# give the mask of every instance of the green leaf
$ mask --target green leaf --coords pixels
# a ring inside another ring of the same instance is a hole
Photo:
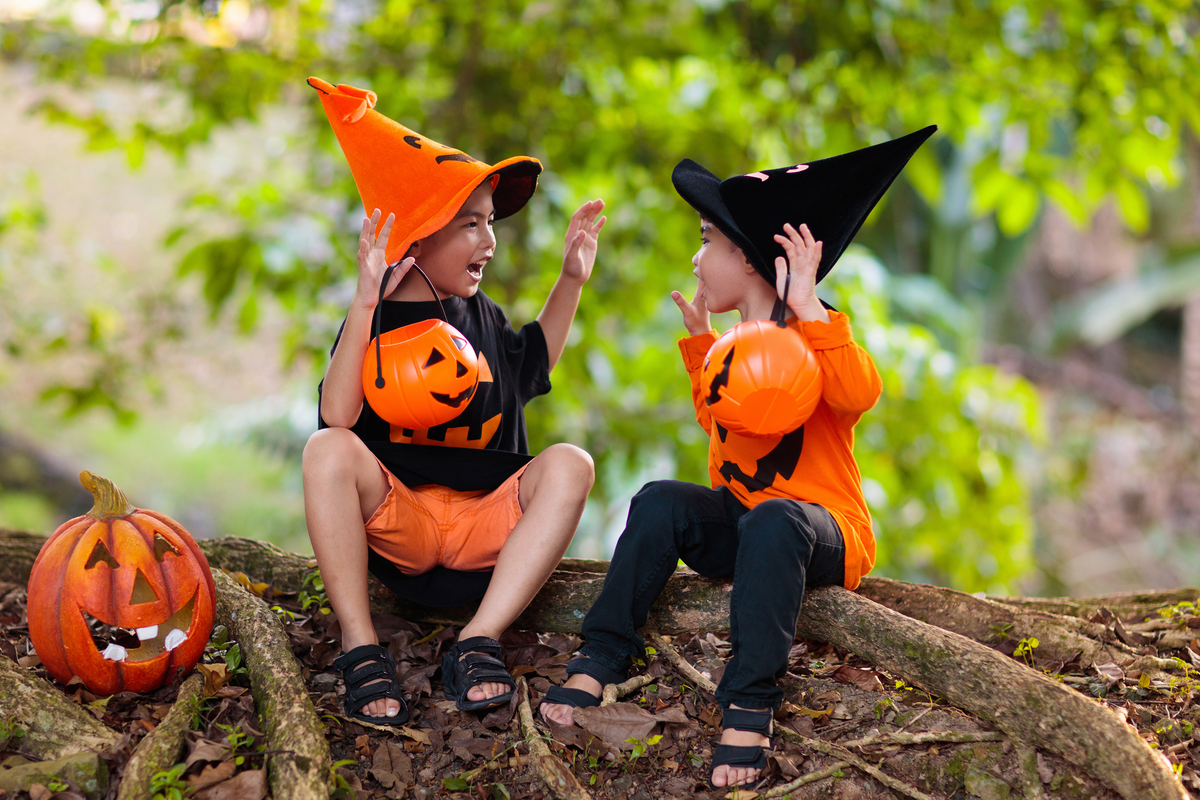
[[[451,778],[446,778],[442,780],[442,788],[449,791],[466,791],[470,788],[468,783],[460,777],[453,777]]]

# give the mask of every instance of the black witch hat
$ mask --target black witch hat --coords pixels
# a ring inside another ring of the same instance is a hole
[[[752,265],[773,287],[776,282],[775,257],[785,257],[785,251],[772,237],[783,232],[784,223],[807,224],[815,240],[823,242],[822,258],[815,279],[820,282],[840,257],[869,214],[914,153],[937,128],[930,126],[888,142],[809,163],[735,176],[723,181],[689,158],[678,163],[671,179],[679,195],[741,248]]]

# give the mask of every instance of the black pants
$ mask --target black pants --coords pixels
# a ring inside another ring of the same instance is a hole
[[[646,622],[649,610],[681,559],[704,577],[734,577],[730,613],[732,655],[718,688],[717,700],[724,708],[733,703],[744,708],[779,708],[784,697],[776,682],[784,675],[806,586],[843,583],[845,548],[840,530],[830,513],[819,505],[781,499],[768,500],[748,511],[725,486],[714,490],[677,480],[647,483],[633,499],[625,528],[617,546],[600,596],[583,621],[582,632],[588,643],[580,652],[613,670],[628,670],[633,656],[644,654],[644,643],[638,631]]]

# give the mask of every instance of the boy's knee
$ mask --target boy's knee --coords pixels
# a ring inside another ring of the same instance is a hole
[[[748,541],[764,547],[812,550],[817,538],[817,534],[807,514],[795,501],[784,499],[773,499],[762,502],[743,516],[739,522],[745,536],[751,537]]]
[[[348,467],[358,454],[358,449],[364,447],[356,434],[346,428],[326,428],[317,431],[310,436],[303,451],[302,461],[304,475],[310,475]]]
[[[626,534],[631,533],[674,536],[676,505],[680,500],[676,481],[668,480],[659,480],[646,483],[632,498],[626,526]]]
[[[585,487],[589,492],[595,480],[595,470],[593,458],[583,449],[567,443],[559,443],[547,448],[543,453],[547,458],[548,473],[574,487]]]

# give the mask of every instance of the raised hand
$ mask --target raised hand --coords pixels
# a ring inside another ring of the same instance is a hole
[[[387,243],[394,221],[394,214],[389,214],[377,238],[374,234],[382,212],[377,207],[370,218],[364,218],[357,257],[359,273],[355,302],[367,310],[373,310],[378,303],[380,295],[380,284],[387,267],[386,254]],[[415,262],[414,258],[405,258],[393,272],[383,295],[385,297],[392,293]]]
[[[775,234],[774,239],[784,248],[787,258],[779,257],[775,259],[777,294],[801,320],[830,322],[828,313],[817,297],[815,288],[816,274],[822,258],[822,242],[815,240],[806,224],[800,224],[799,232],[788,222],[784,227],[784,235]],[[786,279],[790,273],[790,287],[785,298]]]
[[[603,209],[605,204],[600,198],[585,203],[572,215],[565,237],[562,275],[583,284],[589,279],[594,265],[598,244],[598,236],[606,221],[606,217],[597,217]]]
[[[687,302],[679,291],[672,291],[671,296],[683,315],[683,320],[689,334],[693,336],[708,332],[711,328],[709,311],[706,302],[706,291],[704,281],[699,278],[694,298],[691,302]]]

